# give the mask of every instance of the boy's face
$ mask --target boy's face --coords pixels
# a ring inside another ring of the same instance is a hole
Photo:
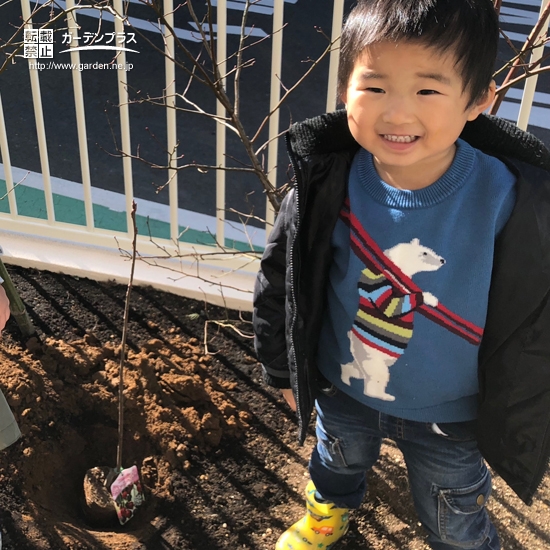
[[[361,146],[372,153],[377,171],[384,181],[391,185],[405,189],[418,189],[434,183],[449,167],[454,157],[456,147],[455,143],[467,121],[474,120],[493,100],[495,88],[493,82],[485,98],[466,109],[469,100],[468,89],[463,94],[463,82],[455,66],[455,60],[452,55],[439,55],[436,50],[417,43],[404,42],[396,43],[383,42],[366,48],[356,62],[343,100],[346,105],[351,133]]]

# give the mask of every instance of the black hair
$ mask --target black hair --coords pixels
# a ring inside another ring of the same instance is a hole
[[[463,81],[463,91],[467,90],[470,96],[468,107],[484,97],[491,82],[497,55],[499,32],[498,16],[491,0],[360,0],[349,14],[342,32],[339,70],[338,75],[338,92],[341,98],[346,90],[357,59],[366,47],[382,41],[414,41],[436,49],[443,54],[450,52],[455,55],[457,69]]]

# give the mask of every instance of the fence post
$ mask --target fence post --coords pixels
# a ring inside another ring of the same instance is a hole
[[[537,86],[538,75],[533,75],[526,79],[524,86],[524,90],[517,122],[517,125],[520,129],[527,130],[528,125],[536,88]],[[531,57],[531,63],[535,63],[541,60],[543,56],[545,46],[543,43],[542,45],[533,49]],[[548,18],[539,36],[535,38],[534,43],[542,42],[543,39],[549,28],[550,18]],[[549,0],[541,0],[540,16],[542,16],[549,4]]]

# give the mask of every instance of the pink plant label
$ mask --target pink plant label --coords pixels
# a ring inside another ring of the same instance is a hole
[[[142,504],[144,500],[143,492],[139,477],[137,466],[135,466],[122,470],[115,480],[112,484],[110,489],[119,521],[123,526],[127,521],[133,517],[136,508]]]

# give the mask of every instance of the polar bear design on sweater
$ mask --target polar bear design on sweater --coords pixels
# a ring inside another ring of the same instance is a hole
[[[359,307],[352,328],[348,333],[353,360],[341,366],[341,381],[350,386],[350,378],[364,379],[364,395],[387,401],[395,401],[395,396],[387,393],[386,388],[390,378],[390,368],[404,352],[413,334],[413,322],[415,309],[424,304],[434,307],[438,306],[438,298],[428,292],[407,292],[369,260],[358,281]],[[410,242],[400,243],[385,251],[384,255],[407,276],[411,279],[416,273],[439,270],[446,261],[429,248],[422,246],[418,238],[414,238]]]

